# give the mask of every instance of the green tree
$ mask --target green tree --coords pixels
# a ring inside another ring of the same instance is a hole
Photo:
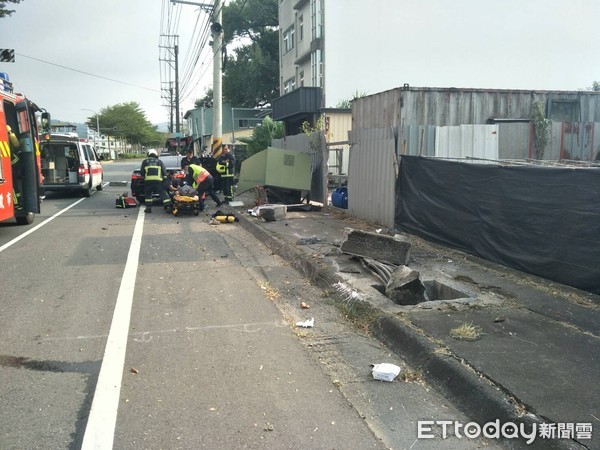
[[[223,9],[224,39],[226,43],[230,43],[236,38],[249,38],[255,42],[268,30],[275,31],[278,27],[278,0],[233,0]]]
[[[0,18],[5,18],[3,17],[11,16],[15,11],[16,10],[12,10],[6,9],[7,3],[18,4],[22,1],[20,0],[0,0]]]
[[[352,99],[348,99],[340,101],[336,106],[337,108],[341,108],[350,109],[353,101],[359,98],[365,97],[367,94],[364,92],[359,92],[357,89],[354,94]]]
[[[269,104],[279,96],[278,69],[279,46],[278,41],[278,0],[233,0],[223,8],[224,45],[239,44],[227,58],[223,70],[223,99],[233,105],[240,107],[261,107]]]
[[[531,119],[533,127],[533,138],[535,158],[539,160],[543,159],[546,147],[548,143],[550,135],[551,120],[545,117],[543,104],[539,101],[535,101],[532,106]]]
[[[274,121],[269,117],[267,116],[260,125],[253,129],[252,137],[248,138],[239,138],[240,141],[246,144],[246,155],[248,158],[270,146],[273,139],[280,139],[284,137],[284,131],[283,122]]]
[[[212,108],[213,106],[213,89],[211,88],[207,88],[205,92],[205,96],[195,101],[195,108],[202,108],[200,107]]]
[[[276,56],[276,49],[278,45],[277,33],[266,34],[258,43],[236,49],[236,55],[228,59],[227,67],[223,76],[223,97],[233,105],[244,107],[263,107],[272,103],[275,98],[279,97],[277,61]]]
[[[590,86],[588,89],[588,90],[596,92],[600,92],[600,82],[596,81],[594,81],[591,88]]]
[[[112,137],[125,139],[130,143],[134,145],[145,146],[153,146],[162,145],[164,140],[162,134],[157,129],[157,127],[151,124],[137,102],[127,102],[108,107],[101,109],[99,115],[100,133],[108,135]],[[96,116],[88,118],[87,124],[91,129],[96,129]]]

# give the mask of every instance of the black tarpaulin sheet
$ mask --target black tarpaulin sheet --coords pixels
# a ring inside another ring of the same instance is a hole
[[[400,229],[519,270],[581,289],[600,294],[600,168],[565,168],[533,166],[507,166],[464,163],[410,156],[402,156],[400,166],[400,174],[397,191],[396,226]]]

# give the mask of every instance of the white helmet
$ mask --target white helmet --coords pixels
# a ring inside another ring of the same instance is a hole
[[[158,154],[156,150],[154,149],[149,149],[147,153],[148,157],[153,157],[157,158],[158,156]]]

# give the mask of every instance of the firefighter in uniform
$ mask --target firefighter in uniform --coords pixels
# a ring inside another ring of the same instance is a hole
[[[20,149],[20,141],[8,123],[6,126],[9,139],[10,154],[13,179],[13,198],[15,209],[22,209],[20,188],[21,180],[21,165],[19,164],[20,158],[19,159]]]
[[[216,167],[221,176],[221,185],[224,198],[224,203],[228,203],[233,200],[233,190],[235,166],[235,157],[230,151],[228,145],[225,145],[222,150],[222,154],[218,158]]]
[[[165,209],[168,213],[172,208],[171,200],[165,189],[165,185],[167,177],[167,172],[164,164],[158,157],[156,150],[152,149],[148,151],[147,158],[142,162],[141,171],[144,177],[145,199],[145,213],[152,213],[152,204],[153,200],[152,196],[153,192],[158,192],[159,195]]]
[[[188,167],[188,171],[187,175],[186,180],[198,193],[199,198],[203,199],[205,193],[211,192],[214,182],[213,178],[209,171],[200,165],[196,164],[190,164]]]

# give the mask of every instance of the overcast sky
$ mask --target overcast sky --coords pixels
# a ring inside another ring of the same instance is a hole
[[[327,103],[350,97],[357,91],[370,94],[409,83],[413,86],[570,90],[584,89],[600,78],[600,0],[327,0],[330,10],[360,24],[360,28],[352,27],[347,46],[336,44],[340,49],[325,56],[331,74],[337,72],[341,74]],[[11,17],[0,19],[0,48],[16,49],[16,63],[0,63],[0,71],[9,73],[16,89],[52,113],[52,118],[73,122],[84,122],[92,113],[81,109],[95,110],[129,101],[137,101],[152,123],[166,122],[170,119],[162,97],[158,47],[164,0],[23,0],[21,4],[8,6],[16,11]],[[180,62],[190,52],[192,31],[197,18],[206,15],[193,6],[181,5],[183,13],[176,31],[180,36]],[[212,85],[212,69],[207,64],[196,69],[204,75],[181,105],[182,114]],[[374,63],[361,63],[361,56],[373,53],[373,47],[389,49]],[[345,83],[344,72],[361,70],[360,82]]]
[[[355,92],[370,94],[401,86],[405,83],[418,87],[490,88],[536,90],[578,90],[590,87],[594,80],[600,81],[600,0],[370,0],[329,1],[325,19],[331,15],[341,18],[348,23],[361,24],[360,28],[347,27],[336,51],[327,48],[326,60],[328,75],[336,81],[327,85],[328,105]],[[361,54],[378,55],[370,58],[369,64],[361,64]],[[344,49],[343,40],[353,43]]]
[[[16,11],[11,17],[0,19],[0,48],[16,49],[16,63],[0,63],[0,71],[8,73],[17,91],[22,92],[37,104],[49,111],[54,119],[71,122],[85,122],[93,113],[81,109],[97,110],[129,101],[137,101],[152,123],[160,123],[169,121],[168,110],[163,106],[166,102],[161,97],[161,81],[159,61],[159,38],[161,30],[163,0],[23,0],[20,4],[7,6]],[[199,14],[207,15],[192,5],[180,5],[182,12],[178,28],[181,62],[185,59],[194,25]],[[202,97],[207,86],[212,85],[212,68],[203,77],[204,83],[196,88],[198,95],[192,95],[182,105],[182,112],[191,108],[196,97]],[[29,58],[34,58],[54,64],[48,64]]]

